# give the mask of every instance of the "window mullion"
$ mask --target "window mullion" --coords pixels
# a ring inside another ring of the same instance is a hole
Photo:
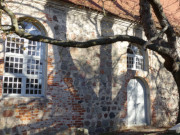
[[[23,73],[25,77],[27,73],[26,74],[27,70],[27,59],[28,53],[27,55],[28,49],[28,40],[26,39],[24,39],[24,52],[23,57],[24,61],[23,66]]]
[[[24,75],[22,78],[22,84],[21,91],[21,95],[25,95],[26,83],[26,77]]]
[[[28,49],[28,40],[26,39],[24,39],[24,50],[23,57],[24,61],[23,66],[23,72],[22,83],[23,81],[22,88],[22,95],[25,95],[26,88],[26,84],[27,72],[27,59],[28,53],[27,55]]]
[[[134,54],[133,61],[134,61],[133,64],[133,69],[136,70],[136,56]]]
[[[45,76],[46,66],[45,68],[46,62],[46,55],[41,55],[42,52],[40,50],[40,62],[42,59],[42,74],[41,75],[42,81],[41,85],[42,83],[42,89],[41,89],[43,96],[45,93],[45,78],[44,74]],[[43,54],[47,54],[44,52],[46,52],[45,47],[45,43],[42,43],[41,41],[41,49],[43,50]]]

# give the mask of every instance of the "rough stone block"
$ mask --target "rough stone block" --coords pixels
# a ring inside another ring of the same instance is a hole
[[[6,110],[4,111],[3,112],[3,117],[9,117],[13,116],[14,113],[13,110]]]

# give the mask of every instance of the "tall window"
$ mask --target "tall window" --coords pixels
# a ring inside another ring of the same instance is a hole
[[[45,44],[40,42],[32,41],[20,37],[14,34],[10,34],[12,35],[8,35],[5,44],[5,64],[4,68],[3,85],[3,94],[6,95],[18,95],[29,96],[27,95],[34,96],[40,96],[43,94],[44,86],[45,62]],[[23,27],[26,31],[27,32],[36,35],[42,34],[41,32],[36,26],[29,22],[23,22],[22,28]]]
[[[133,46],[134,45],[129,45],[127,51],[127,67],[128,69],[137,70],[143,70],[144,68],[144,64],[143,60],[144,62],[143,54],[142,50],[137,47]]]

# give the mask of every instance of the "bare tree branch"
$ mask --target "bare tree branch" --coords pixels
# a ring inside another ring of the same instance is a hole
[[[157,36],[157,30],[155,26],[155,24],[153,20],[151,12],[150,3],[146,0],[140,0],[140,15],[141,23],[144,29],[145,33],[146,36],[148,40],[149,40],[155,36],[156,34]]]
[[[74,41],[64,41],[58,40],[43,36],[39,35],[35,36],[28,33],[21,33],[21,37],[23,37],[31,40],[38,41],[46,43],[48,43],[59,46],[64,47],[70,47],[87,48],[92,46],[101,45],[105,45],[114,43],[120,41],[126,41],[136,44],[143,45],[145,42],[146,41],[142,39],[134,36],[124,35],[118,35],[114,36],[104,37],[98,39],[94,39],[82,42]],[[19,35],[19,33],[16,33],[15,31],[15,33]]]
[[[30,33],[26,33],[23,29],[19,29],[18,22],[16,17],[14,13],[10,10],[7,7],[3,6],[2,0],[1,0],[0,5],[0,9],[1,9],[8,14],[11,19],[12,24],[12,28],[14,28],[14,32],[21,37],[27,38],[27,39],[31,40],[38,41],[46,43],[48,43],[59,46],[64,47],[72,47],[85,48],[97,45],[105,45],[114,43],[120,41],[127,41],[132,43],[141,45],[141,46],[145,44],[145,41],[143,39],[133,36],[124,35],[120,35],[109,37],[105,37],[97,39],[95,39],[83,42],[73,41],[64,41],[58,40],[43,36],[39,35],[35,36],[36,35],[31,35]]]
[[[149,41],[147,41],[144,45],[146,49],[146,47],[150,49],[149,47],[147,47],[149,43],[153,42],[153,44],[158,45],[155,47],[157,47],[154,51],[158,52],[161,55],[167,58],[167,56],[168,58],[170,54],[170,48],[167,44],[163,38],[160,38],[161,33],[162,33],[168,29],[165,28],[161,31],[163,32],[158,33],[152,16],[150,4],[148,1],[149,0],[140,0],[140,13],[141,23],[143,26],[145,33],[146,36]],[[164,49],[167,48],[169,49],[169,50]],[[155,49],[151,46],[152,47],[151,49]]]
[[[156,16],[159,21],[160,24],[162,28],[164,28],[168,26],[168,28],[165,32],[167,36],[167,38],[171,46],[172,45],[174,48],[176,45],[176,34],[172,26],[169,22],[165,14],[164,14],[162,5],[161,5],[159,0],[148,0],[148,2],[152,5],[154,12]]]
[[[16,31],[20,30],[19,29],[18,22],[16,17],[14,13],[9,9],[5,6],[3,5],[3,1],[5,0],[0,0],[0,9],[1,9],[6,13],[8,14],[11,19],[12,28]]]
[[[156,40],[163,35],[163,33],[167,30],[168,26],[167,26],[162,29],[164,30],[162,30],[157,34],[145,43],[144,48],[145,49],[146,49],[148,45],[152,42]]]
[[[12,31],[13,31],[13,29],[11,25],[2,25],[0,26],[0,30],[1,30],[8,33]]]
[[[65,41],[59,40],[44,36],[40,35],[33,35],[29,33],[26,33],[24,29],[19,29],[18,22],[18,21],[15,15],[11,10],[4,6],[3,5],[2,0],[1,0],[0,5],[0,9],[1,9],[6,13],[8,14],[11,19],[12,25],[11,29],[8,29],[15,33],[21,37],[31,40],[36,41],[47,43],[63,47],[70,47],[83,48],[87,48],[93,46],[102,45],[106,45],[114,43],[120,41],[127,41],[134,44],[134,45],[143,47],[144,45],[148,45],[147,49],[148,48],[152,50],[157,52],[162,55],[169,55],[169,49],[164,41],[158,42],[152,44],[151,41],[147,42],[144,40],[140,38],[134,36],[124,35],[118,35],[106,37],[98,38],[99,39],[94,39],[82,42],[76,41]],[[150,21],[150,25],[148,25],[144,23],[145,31],[149,31],[150,30],[148,37],[155,38],[154,35],[154,34],[158,35],[156,31],[156,30],[155,26],[151,17],[150,9],[143,9],[142,7],[143,12],[145,10],[148,12],[146,16],[142,16],[142,19],[147,19]],[[150,6],[147,0],[142,0],[142,2],[143,2],[149,6]],[[146,5],[142,5],[140,6],[144,6]]]
[[[0,28],[2,25],[2,12],[4,11],[0,9]]]

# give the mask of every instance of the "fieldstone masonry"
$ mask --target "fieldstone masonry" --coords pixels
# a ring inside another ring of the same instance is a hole
[[[149,117],[150,125],[160,127],[166,127],[174,124],[177,116],[177,105],[178,97],[177,88],[171,74],[162,66],[163,59],[157,54],[149,50],[147,52],[147,60],[146,64],[148,71],[136,70],[138,71],[127,70],[127,52],[128,42],[118,42],[111,45],[91,47],[86,49],[70,48],[64,48],[51,45],[47,45],[47,74],[45,74],[47,82],[44,92],[44,97],[5,97],[2,93],[2,81],[4,69],[4,34],[1,35],[0,57],[0,93],[1,97],[0,102],[0,134],[20,134],[25,135],[30,134],[56,135],[75,134],[75,132],[87,131],[91,134],[119,130],[128,126],[127,119],[127,87],[129,80],[135,77],[140,78],[148,84],[149,98]],[[45,29],[48,36],[63,40],[69,40],[84,41],[89,39],[98,38],[102,36],[112,36],[118,34],[133,34],[133,28],[130,22],[122,20],[119,18],[103,15],[85,8],[79,7],[58,1],[23,1],[21,5],[18,1],[14,0],[8,2],[9,7],[17,14],[17,17],[32,17],[39,21]]]

